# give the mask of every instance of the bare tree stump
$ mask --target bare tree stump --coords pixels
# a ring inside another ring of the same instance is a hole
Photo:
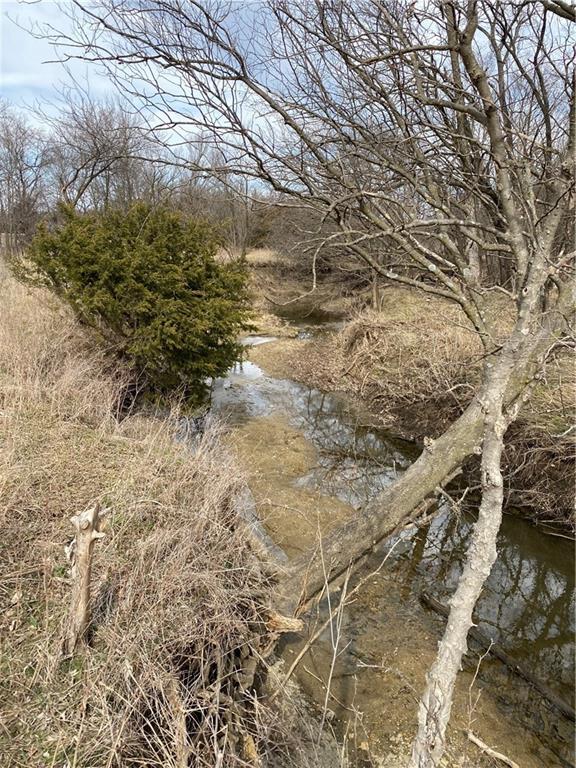
[[[71,521],[76,530],[75,538],[69,554],[72,564],[72,590],[68,626],[64,646],[64,653],[69,656],[73,655],[79,643],[84,641],[86,630],[90,621],[90,589],[93,543],[105,535],[101,530],[102,518],[106,511],[101,512],[98,502],[95,506],[72,517]]]

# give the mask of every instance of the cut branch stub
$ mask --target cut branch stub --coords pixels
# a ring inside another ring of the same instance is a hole
[[[303,631],[304,627],[304,623],[302,619],[290,616],[285,616],[272,610],[266,622],[266,627],[269,632],[276,634],[299,632]]]
[[[72,655],[80,642],[84,641],[86,632],[90,619],[90,588],[93,542],[105,536],[102,530],[102,519],[108,510],[100,510],[100,504],[71,517],[71,521],[76,530],[73,549],[71,553],[72,569],[72,589],[68,628],[63,650],[68,655]]]

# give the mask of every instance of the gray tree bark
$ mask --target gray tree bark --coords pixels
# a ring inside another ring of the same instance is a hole
[[[505,361],[490,378],[492,386],[486,397],[481,469],[482,500],[463,571],[452,599],[448,623],[435,660],[427,676],[427,685],[419,706],[418,720],[419,726],[408,768],[429,768],[438,764],[444,752],[446,730],[450,717],[454,687],[461,664],[462,656],[466,653],[468,632],[473,622],[472,613],[483,586],[491,571],[497,556],[497,537],[502,517],[503,495],[503,479],[501,469],[501,461],[504,444],[504,434],[511,418],[504,413],[504,401],[506,389],[513,367],[513,361]]]

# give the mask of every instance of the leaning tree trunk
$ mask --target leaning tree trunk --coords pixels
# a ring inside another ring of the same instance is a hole
[[[503,482],[501,463],[505,432],[512,415],[504,412],[504,397],[514,362],[505,360],[491,378],[491,386],[486,393],[481,469],[482,499],[463,571],[452,599],[448,622],[433,665],[428,673],[426,689],[420,701],[418,717],[418,731],[415,739],[409,768],[430,768],[439,764],[445,750],[445,733],[450,717],[454,687],[463,656],[466,652],[468,632],[473,623],[472,614],[484,584],[490,573],[497,556],[497,537],[502,518],[503,496]]]
[[[491,383],[485,383],[480,389],[463,414],[437,439],[431,443],[403,475],[374,498],[358,515],[323,538],[320,544],[323,557],[306,553],[293,561],[277,593],[276,608],[287,616],[297,611],[299,606],[323,590],[327,581],[333,580],[406,521],[418,506],[429,497],[474,453],[480,454],[485,421],[484,404],[487,395],[493,387]],[[564,323],[562,315],[556,312],[544,318],[539,332],[528,338],[523,338],[521,354],[516,354],[503,397],[503,407],[508,408],[519,398],[540,367],[544,356]],[[500,360],[499,355],[493,355],[495,362]]]
[[[501,522],[503,501],[503,481],[501,467],[505,431],[517,416],[521,406],[527,398],[536,369],[524,385],[511,400],[511,388],[528,355],[535,349],[533,333],[537,323],[535,312],[539,302],[541,286],[541,265],[533,262],[531,279],[527,281],[514,330],[498,354],[488,357],[484,372],[484,384],[479,394],[479,401],[483,410],[483,428],[481,474],[482,496],[479,513],[460,580],[450,603],[451,607],[446,628],[434,663],[427,677],[427,685],[419,706],[418,727],[409,768],[431,768],[439,765],[445,749],[445,734],[450,716],[454,686],[463,656],[467,649],[468,632],[473,623],[472,616],[474,607],[497,556],[497,537]],[[560,318],[565,307],[573,307],[571,291],[567,288],[553,315]],[[549,350],[553,338],[542,338],[543,324],[538,335],[546,343],[543,348],[538,341],[539,358],[544,359]]]

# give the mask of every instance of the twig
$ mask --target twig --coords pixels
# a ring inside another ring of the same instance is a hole
[[[575,537],[572,535],[568,535],[556,532],[546,530],[545,532],[544,530],[545,535],[562,538],[567,540],[574,541]]]
[[[480,671],[481,664],[489,654],[492,646],[492,641],[490,645],[479,658],[476,667],[473,677],[468,689],[469,706],[468,719],[470,730],[473,722],[472,717],[477,704],[480,698],[482,691],[478,691],[475,701],[473,703],[473,689]]]
[[[340,601],[330,612],[327,618],[307,641],[299,652],[287,671],[278,687],[272,693],[268,699],[272,702],[283,689],[302,659],[328,626],[336,615],[364,585],[369,580],[378,574],[396,547],[403,540],[399,537],[391,547],[377,568],[365,576],[348,592],[343,589]],[[405,527],[409,528],[416,524],[412,523]]]
[[[20,578],[21,577],[35,574],[44,570],[44,564],[38,564],[21,570],[12,572],[7,574],[2,577],[4,581]]]
[[[493,759],[498,760],[502,762],[511,768],[520,768],[518,764],[515,761],[491,748],[476,736],[469,729],[466,733],[469,740],[477,746],[483,752]]]
[[[349,643],[339,650],[340,641],[342,633],[342,624],[344,616],[345,599],[350,572],[347,571],[344,584],[342,588],[342,598],[338,605],[335,626],[332,622],[330,623],[331,641],[333,649],[328,677],[326,684],[326,688],[325,697],[321,720],[318,730],[317,746],[320,745],[328,710],[328,704],[331,694],[331,687],[336,664],[338,658],[348,647]]]

